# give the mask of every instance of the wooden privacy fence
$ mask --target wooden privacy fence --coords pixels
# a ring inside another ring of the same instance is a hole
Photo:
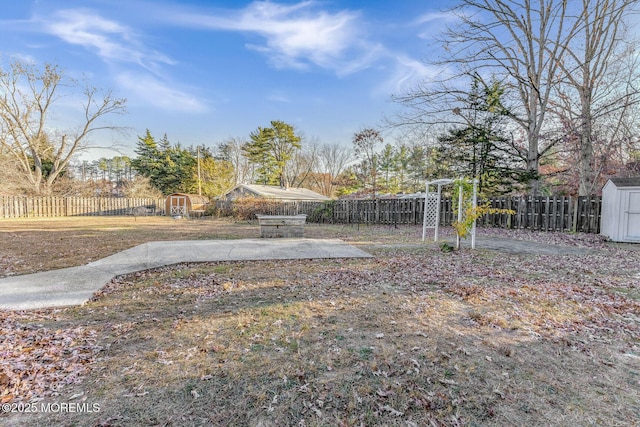
[[[513,210],[515,214],[488,214],[478,220],[479,226],[550,231],[575,231],[591,233],[599,233],[600,226],[601,197],[545,197],[516,196],[512,197],[493,198],[489,200],[490,207]],[[424,198],[397,199],[338,200],[329,202],[289,202],[273,203],[266,207],[261,208],[259,213],[269,215],[288,215],[307,214],[307,222],[328,222],[352,224],[422,224],[424,213]],[[440,224],[446,226],[451,225],[456,218],[451,198],[443,198],[441,202],[440,217]],[[228,202],[222,202],[228,210]]]
[[[582,196],[577,198],[567,197],[518,197],[496,198],[490,199],[490,206],[494,208],[512,210],[516,213],[512,215],[500,214],[487,215],[479,221],[480,225],[504,228],[516,228],[547,231],[575,231],[591,233],[599,233],[600,229],[601,207],[601,196]]]
[[[493,198],[489,200],[490,207],[513,210],[515,214],[489,214],[478,220],[479,225],[504,228],[550,231],[575,231],[593,233],[599,233],[600,227],[601,197],[540,197],[519,196],[513,197]],[[352,224],[423,224],[424,198],[395,199],[340,200],[325,202],[313,202],[309,201],[270,203],[258,213],[270,215],[288,215],[307,214],[307,222],[328,222]],[[130,198],[108,198],[0,196],[0,218],[124,215],[164,215],[164,199]],[[451,225],[455,218],[451,198],[444,198],[441,202],[440,225]]]
[[[53,197],[0,196],[0,218],[49,217],[80,216],[127,215],[164,215],[164,199],[133,198],[67,197]]]
[[[488,202],[492,208],[513,210],[514,214],[487,214],[478,220],[478,225],[502,228],[548,231],[573,231],[595,233],[600,232],[601,197],[597,196],[584,197],[520,196],[515,197],[491,198]],[[357,222],[387,224],[422,224],[424,213],[424,198],[408,199],[372,200],[360,205],[361,201],[338,201],[334,210],[334,218],[339,222]],[[457,219],[451,198],[444,198],[441,202],[439,224],[446,226],[450,225]]]

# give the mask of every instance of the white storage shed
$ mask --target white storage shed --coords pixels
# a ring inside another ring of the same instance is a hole
[[[604,186],[602,192],[601,233],[616,242],[633,242],[640,243],[640,177],[634,178],[611,178]]]

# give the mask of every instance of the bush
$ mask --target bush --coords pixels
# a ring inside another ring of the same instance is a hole
[[[314,209],[312,213],[307,217],[307,222],[320,223],[330,222],[333,223],[333,217],[334,211],[335,201],[326,201]]]
[[[204,216],[209,216],[218,218],[226,216],[230,216],[230,211],[228,215],[227,213],[226,215],[225,210],[223,207],[219,206],[214,202],[209,204],[205,206]]]
[[[231,216],[236,220],[256,220],[256,214],[279,214],[281,209],[278,209],[285,205],[281,202],[267,199],[247,197],[248,198],[241,198],[234,200],[231,206]]]

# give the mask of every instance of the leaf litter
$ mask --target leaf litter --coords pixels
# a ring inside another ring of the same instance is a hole
[[[637,250],[610,244],[595,236],[485,230],[486,235],[585,247],[596,251],[583,255],[508,254],[487,250],[448,252],[409,243],[421,232],[417,227],[402,229],[396,237],[391,227],[365,227],[360,236],[343,227],[346,239],[375,254],[375,260],[268,261],[251,263],[182,264],[117,278],[83,307],[24,313],[1,312],[0,373],[3,401],[24,402],[81,395],[100,402],[103,409],[99,414],[59,414],[49,418],[30,416],[23,425],[68,425],[85,424],[108,425],[439,425],[633,425],[640,413],[640,306]]]

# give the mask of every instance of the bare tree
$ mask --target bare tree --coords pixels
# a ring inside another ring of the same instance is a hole
[[[239,137],[232,137],[219,144],[217,149],[219,158],[228,161],[233,165],[234,173],[234,181],[235,185],[240,184],[246,184],[253,183],[256,177],[255,166],[243,154],[242,147],[248,142],[244,139]]]
[[[330,144],[324,144],[320,146],[318,153],[318,158],[316,174],[314,175],[315,179],[315,185],[322,194],[328,197],[332,197],[336,192],[338,186],[337,181],[338,177],[342,174],[353,159],[353,152],[351,147],[346,146],[335,143]]]
[[[547,115],[555,88],[559,83],[557,76],[561,62],[571,40],[575,37],[579,23],[567,17],[569,13],[569,3],[564,0],[542,0],[538,2],[527,0],[469,0],[464,2],[470,6],[486,10],[499,25],[493,23],[483,24],[475,27],[480,38],[486,36],[485,55],[479,55],[482,62],[486,61],[502,70],[500,74],[506,78],[505,82],[518,94],[516,107],[511,111],[513,120],[525,131],[527,143],[527,169],[530,175],[530,189],[533,195],[538,193],[540,184],[538,177],[540,160],[560,139],[550,138],[543,142]],[[507,37],[501,37],[505,32]]]
[[[560,65],[557,59],[563,57],[568,42],[576,32],[575,23],[567,25],[568,4],[567,0],[460,0],[459,4],[452,12],[458,16],[458,24],[447,31],[442,41],[447,55],[439,64],[453,73],[436,85],[423,85],[406,95],[397,97],[399,101],[418,111],[427,112],[436,108],[438,113],[448,113],[469,96],[459,85],[460,77],[470,75],[481,79],[496,78],[503,84],[510,99],[506,111],[523,132],[525,145],[520,147],[514,138],[514,148],[526,161],[526,167],[530,175],[529,189],[535,194],[539,189],[538,173],[540,160],[556,140],[547,140],[545,133],[546,118],[553,89],[558,82],[557,77]]]
[[[558,88],[559,117],[570,126],[565,130],[569,137],[575,136],[577,144],[577,155],[575,159],[578,169],[578,193],[584,197],[597,191],[599,173],[620,143],[629,140],[627,119],[631,114],[630,110],[640,101],[638,83],[638,63],[637,56],[624,37],[625,18],[636,4],[637,0],[582,0],[576,19],[576,35],[569,42],[564,56],[556,59],[563,75],[563,85]]]
[[[586,0],[571,2],[564,0],[460,0],[457,7],[450,11],[458,16],[458,23],[444,34],[441,41],[447,56],[434,64],[442,66],[444,78],[438,82],[423,83],[407,94],[395,97],[411,112],[400,114],[397,123],[413,126],[456,121],[449,112],[459,109],[467,90],[460,87],[461,77],[470,75],[483,80],[496,77],[506,89],[505,113],[518,128],[509,129],[512,136],[510,143],[512,157],[524,159],[530,177],[529,186],[533,194],[537,193],[540,187],[538,176],[540,163],[547,155],[564,156],[563,150],[573,150],[572,167],[578,169],[579,195],[595,193],[600,172],[604,170],[609,157],[617,155],[622,145],[633,143],[633,124],[629,120],[639,99],[638,93],[637,56],[629,47],[633,44],[625,40],[625,19],[637,8],[638,0]]]
[[[293,187],[302,187],[309,188],[312,184],[310,180],[317,166],[318,158],[319,143],[314,139],[307,141],[303,138],[304,144],[301,149],[295,151],[285,171],[285,180]]]
[[[54,183],[66,169],[75,154],[89,146],[91,135],[102,130],[115,130],[113,126],[100,124],[100,119],[112,113],[122,113],[125,109],[125,100],[113,97],[111,92],[102,93],[89,85],[82,85],[65,77],[62,71],[56,65],[46,64],[41,71],[34,66],[20,61],[15,61],[10,64],[9,71],[0,68],[0,143],[10,154],[28,179],[33,192],[39,194],[50,194]],[[50,120],[56,103],[66,94],[78,95],[72,92],[80,88],[84,100],[79,102],[82,112],[75,130],[56,129]],[[72,91],[65,94],[64,89]]]
[[[384,142],[382,136],[378,130],[370,128],[366,128],[354,134],[353,139],[354,151],[356,156],[362,160],[358,166],[365,181],[369,179],[372,190],[372,197],[375,198],[377,193],[377,178],[379,170],[379,156],[377,152],[377,146]]]
[[[23,194],[29,189],[24,187],[28,182],[26,177],[18,167],[13,157],[4,147],[0,145],[0,183],[3,183],[0,187],[0,195],[18,195]]]

